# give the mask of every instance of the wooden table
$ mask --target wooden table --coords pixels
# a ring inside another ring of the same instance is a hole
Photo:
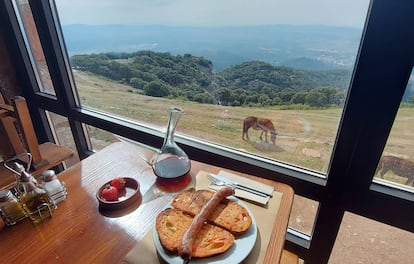
[[[3,229],[0,233],[0,263],[40,263],[44,262],[69,263],[120,263],[126,255],[146,233],[152,227],[154,218],[163,207],[168,203],[168,199],[160,198],[146,201],[146,192],[155,181],[155,177],[145,161],[152,155],[151,151],[133,144],[118,141],[61,173],[58,178],[66,183],[68,194],[67,199],[60,203],[53,216],[40,224],[34,225],[28,218],[14,226]],[[143,200],[139,207],[121,216],[102,213],[98,210],[98,202],[95,195],[100,186],[116,176],[131,177],[140,181]],[[265,258],[266,263],[276,263],[280,258],[284,244],[287,226],[294,195],[292,188],[284,184],[243,174],[236,173],[274,186],[278,192],[282,192],[283,196],[270,241]],[[201,170],[217,173],[221,168],[198,162],[192,161],[191,174],[196,174]]]

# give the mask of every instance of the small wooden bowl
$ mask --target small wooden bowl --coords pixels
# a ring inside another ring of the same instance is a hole
[[[126,182],[125,186],[125,190],[118,193],[118,201],[108,201],[101,197],[102,190],[109,184],[112,182],[110,181],[107,182],[100,187],[96,194],[99,204],[100,209],[109,210],[117,210],[122,209],[136,205],[139,205],[142,199],[140,191],[140,186],[137,180],[130,178],[124,178]]]

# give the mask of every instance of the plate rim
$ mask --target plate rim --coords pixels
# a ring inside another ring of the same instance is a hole
[[[257,224],[253,213],[247,205],[242,201],[236,197],[231,196],[226,198],[235,201],[246,209],[252,219],[252,224],[248,230],[243,234],[236,237],[233,247],[235,252],[227,252],[227,254],[231,254],[232,258],[229,259],[229,256],[223,258],[222,254],[226,255],[226,252],[214,256],[203,258],[196,258],[191,260],[191,263],[197,264],[208,263],[212,263],[216,264],[223,263],[229,263],[229,261],[235,261],[239,263],[246,259],[253,249],[256,243],[258,230],[257,229]],[[182,264],[183,260],[182,258],[176,255],[171,255],[171,257],[165,253],[166,251],[161,244],[156,229],[156,221],[154,221],[153,230],[153,242],[155,247],[158,254],[162,259],[170,264],[178,263]],[[244,236],[252,236],[249,240],[245,242],[250,244],[241,249],[237,249],[237,246],[245,241],[240,240]],[[173,206],[169,205],[163,209],[171,208]],[[229,251],[233,250],[230,247]],[[253,232],[250,235],[249,232]],[[248,247],[248,250],[245,248]],[[245,252],[245,254],[241,253]],[[252,240],[252,242],[249,241]]]

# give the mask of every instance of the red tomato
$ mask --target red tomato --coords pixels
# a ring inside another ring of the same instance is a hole
[[[118,200],[118,189],[115,187],[108,184],[102,191],[101,193],[101,197],[106,200],[109,201],[114,201]]]
[[[120,191],[124,190],[125,188],[126,183],[125,179],[121,177],[116,177],[118,178],[114,178],[111,182],[111,186],[113,186],[119,190]]]

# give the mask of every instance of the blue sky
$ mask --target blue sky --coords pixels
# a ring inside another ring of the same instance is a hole
[[[62,24],[140,24],[156,24],[180,26],[224,26],[247,25],[283,24],[308,25],[328,25],[356,27],[361,28],[364,23],[369,3],[369,0],[55,0]]]

